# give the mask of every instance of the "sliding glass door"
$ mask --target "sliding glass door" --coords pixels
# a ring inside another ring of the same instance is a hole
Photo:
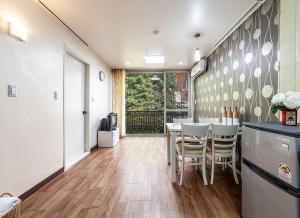
[[[164,74],[160,72],[142,72],[144,73],[136,72],[127,73],[125,82],[126,88],[126,134],[164,134]]]
[[[174,116],[177,117],[188,116],[189,108],[189,75],[185,72],[166,72],[165,77],[165,82],[166,80],[165,86],[166,90],[165,101],[166,103],[165,108],[167,116],[167,122],[172,122]]]
[[[164,134],[166,130],[165,127],[165,123],[169,122],[173,122],[173,118],[184,118],[190,116],[190,79],[189,72],[128,72],[126,76],[126,134]]]

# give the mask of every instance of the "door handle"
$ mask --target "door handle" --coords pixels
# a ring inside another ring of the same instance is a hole
[[[87,111],[83,111],[83,115],[86,115],[87,113]]]

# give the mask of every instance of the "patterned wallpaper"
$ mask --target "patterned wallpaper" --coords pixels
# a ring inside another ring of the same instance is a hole
[[[208,57],[208,72],[199,76],[195,81],[195,118],[204,117],[220,117],[224,106],[229,107],[239,106],[241,117],[241,121],[275,121],[277,118],[271,113],[268,98],[278,91],[279,50],[278,30],[279,26],[279,0],[268,0],[257,10],[234,32]]]

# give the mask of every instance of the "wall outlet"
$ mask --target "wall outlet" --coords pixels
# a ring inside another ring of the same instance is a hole
[[[8,85],[8,97],[17,97],[17,90],[16,86]]]

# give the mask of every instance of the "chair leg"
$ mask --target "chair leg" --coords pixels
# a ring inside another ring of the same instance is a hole
[[[196,160],[197,162],[195,163],[199,164],[200,163],[200,159],[198,157]],[[198,165],[196,165],[196,171],[198,171]]]
[[[225,169],[225,164],[222,164],[222,170],[224,171]],[[226,162],[225,161],[224,159],[226,158],[222,157],[221,160],[222,163]]]
[[[215,163],[215,158],[213,153],[212,159],[211,170],[211,184],[213,184],[214,178],[214,169],[215,165],[214,167]]]
[[[176,169],[180,169],[179,168],[180,157],[178,153],[176,160]]]
[[[205,156],[203,157],[202,158],[202,172],[203,180],[205,185],[208,185],[206,171],[206,162],[205,158],[206,160]]]
[[[240,184],[239,183],[236,170],[236,166],[235,153],[233,153],[232,162],[232,167],[234,179],[236,184]]]
[[[182,161],[181,170],[180,185],[182,185],[184,171],[185,159],[184,153],[182,153]]]

